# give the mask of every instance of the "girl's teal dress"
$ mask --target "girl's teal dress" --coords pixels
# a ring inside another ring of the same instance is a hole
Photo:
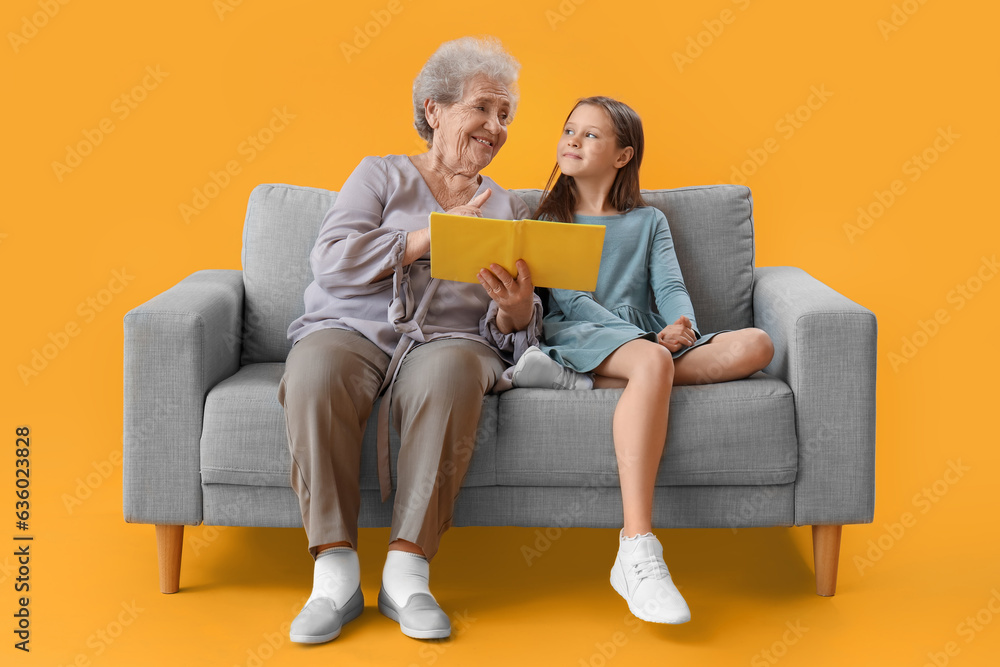
[[[597,289],[593,292],[553,289],[549,290],[549,311],[543,321],[545,343],[539,348],[560,364],[580,372],[590,372],[624,343],[641,338],[656,342],[656,334],[683,314],[688,317],[695,332],[696,342],[671,354],[674,359],[728,329],[702,335],[698,330],[693,308],[681,274],[666,217],[659,209],[652,206],[637,208],[627,213],[610,216],[574,216],[574,223],[606,225]]]

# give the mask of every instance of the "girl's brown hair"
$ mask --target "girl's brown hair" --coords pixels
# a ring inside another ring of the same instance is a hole
[[[634,155],[625,166],[619,169],[609,193],[610,204],[622,214],[638,207],[647,206],[641,197],[638,174],[643,155],[644,140],[641,121],[637,113],[626,104],[606,96],[594,96],[580,99],[567,116],[567,121],[577,107],[583,104],[589,104],[601,107],[609,114],[616,137],[617,148],[633,147]],[[560,173],[557,163],[547,182],[543,196],[533,216],[538,219],[544,216],[551,220],[566,222],[572,222],[578,199],[578,193],[574,178]]]

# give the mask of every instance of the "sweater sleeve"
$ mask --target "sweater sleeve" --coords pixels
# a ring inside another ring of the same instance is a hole
[[[656,305],[660,314],[667,323],[671,324],[682,315],[688,316],[697,338],[701,337],[696,321],[692,304],[683,279],[666,217],[661,211],[655,209],[655,230],[649,260],[649,274]]]
[[[531,216],[531,211],[521,198],[516,195],[512,196],[513,206],[513,220],[527,219]]]
[[[592,293],[574,290],[568,290],[551,288],[550,297],[562,312],[565,319],[579,321],[586,321],[620,328],[623,323],[634,326],[608,310],[595,299]],[[639,328],[635,327],[637,332],[645,334]]]
[[[491,343],[501,352],[501,356],[509,363],[515,363],[529,346],[538,346],[541,340],[543,327],[542,323],[543,317],[541,300],[538,295],[533,294],[533,308],[531,318],[524,330],[507,333],[502,333],[497,326],[497,317],[499,308],[496,302],[491,300],[487,311],[480,323],[480,335]]]
[[[541,299],[536,292],[533,297],[532,315],[525,329],[508,333],[502,333],[497,325],[497,318],[499,310],[498,304],[491,300],[486,313],[480,321],[480,335],[496,347],[508,363],[515,363],[529,346],[538,346],[541,340],[543,331],[543,308]],[[525,219],[530,216],[531,211],[519,196],[509,193],[510,219],[514,220]]]
[[[334,203],[325,216],[318,236],[310,255],[310,264],[317,284],[332,295],[344,297],[377,292],[392,287],[392,273],[376,280],[378,276],[390,270],[400,271],[406,243],[406,231],[381,226],[387,193],[387,174],[384,162],[376,157],[366,157],[346,180]]]

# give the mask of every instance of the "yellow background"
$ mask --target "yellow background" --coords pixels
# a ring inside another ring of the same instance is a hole
[[[779,0],[632,3],[606,0],[491,3],[399,0],[398,12],[350,59],[342,51],[389,2],[245,1],[222,13],[217,2],[70,1],[47,19],[48,0],[6,0],[1,11],[5,214],[0,219],[0,266],[3,273],[3,432],[7,445],[0,488],[0,576],[3,664],[187,665],[430,664],[770,664],[760,652],[774,649],[781,665],[923,665],[934,652],[940,664],[987,665],[1000,653],[1000,619],[985,606],[1000,586],[997,522],[997,312],[1000,280],[971,281],[1000,248],[995,208],[987,205],[996,183],[998,54],[996,3],[930,0],[807,3]],[[641,184],[652,189],[734,181],[752,154],[773,149],[747,180],[754,194],[757,265],[798,265],[879,317],[876,522],[844,529],[838,592],[832,599],[814,595],[809,529],[660,530],[667,561],[692,609],[693,621],[677,628],[637,624],[606,580],[616,549],[614,531],[576,529],[561,533],[529,568],[519,548],[538,539],[534,528],[453,529],[432,566],[432,589],[448,611],[465,616],[446,645],[411,641],[374,609],[387,530],[361,531],[362,579],[370,608],[336,642],[312,648],[288,644],[286,628],[310,590],[311,564],[302,529],[187,528],[180,594],[158,593],[153,529],[122,519],[122,316],[198,268],[240,268],[241,231],[249,191],[260,182],[338,188],[363,155],[419,152],[410,106],[411,80],[430,53],[447,39],[484,32],[497,35],[522,64],[521,104],[508,142],[487,172],[507,188],[541,187],[551,168],[560,125],[576,97],[600,93],[624,99],[642,114],[648,143]],[[13,650],[13,448],[18,425],[30,425],[32,441],[32,653]],[[241,171],[187,223],[179,209],[234,159]],[[52,166],[107,118],[114,127],[79,165],[60,179]],[[844,229],[898,179],[905,190],[853,241]],[[24,382],[17,369],[74,323],[79,329],[37,375]],[[295,115],[252,160],[240,144],[267,125],[275,108]],[[942,323],[903,364],[891,361],[936,313]],[[162,74],[125,118],[120,97],[142,86],[149,66]],[[906,164],[924,152],[937,159],[914,182]],[[950,459],[970,468],[954,484],[942,481]],[[897,540],[888,527],[908,511],[916,520]],[[856,564],[880,540],[887,548],[869,568]],[[977,614],[991,620],[969,636],[960,624]],[[935,156],[934,140],[950,127],[954,141]],[[679,67],[674,56],[688,48],[698,56]],[[809,116],[790,135],[784,117]],[[800,110],[824,86],[830,98]],[[914,502],[925,487],[936,501]],[[979,290],[958,299],[957,285]]]

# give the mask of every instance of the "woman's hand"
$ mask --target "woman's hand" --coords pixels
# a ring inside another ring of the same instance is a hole
[[[402,264],[406,266],[427,254],[430,250],[430,243],[431,237],[430,226],[408,233]],[[458,206],[447,211],[448,214],[481,217],[481,208],[491,196],[491,189],[488,189],[464,205]],[[382,274],[379,279],[386,277],[393,272],[391,270]]]
[[[477,274],[477,278],[490,297],[498,305],[497,326],[500,331],[505,334],[526,329],[530,321],[533,310],[533,286],[528,265],[524,260],[518,259],[516,265],[518,276],[515,280],[502,266],[494,263],[490,265],[490,269],[483,269]]]
[[[666,326],[657,336],[657,342],[665,347],[671,352],[676,352],[684,347],[691,345],[695,342],[696,336],[688,318],[682,315],[672,324]]]
[[[487,189],[482,193],[472,198],[467,204],[458,206],[446,211],[447,214],[456,215],[461,215],[478,217],[482,217],[481,208],[491,196],[491,189]]]

